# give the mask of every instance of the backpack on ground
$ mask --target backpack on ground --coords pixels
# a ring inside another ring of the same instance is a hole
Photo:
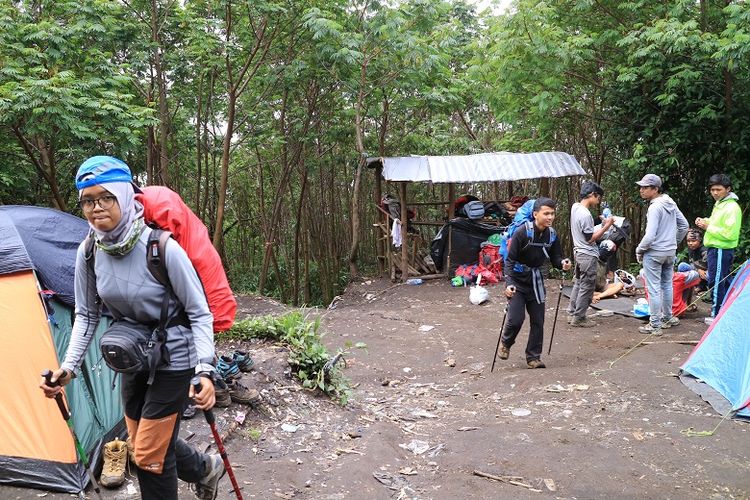
[[[135,198],[144,206],[144,222],[154,229],[163,229],[155,235],[159,244],[150,244],[146,257],[146,264],[153,277],[167,288],[171,288],[164,258],[167,241],[171,235],[185,251],[196,271],[202,284],[213,319],[213,328],[215,332],[228,330],[233,325],[237,306],[219,255],[211,243],[206,226],[191,210],[177,193],[164,186],[140,187],[142,193],[136,193]],[[86,245],[86,254],[89,265],[93,267],[94,241],[89,235]]]
[[[486,243],[482,243],[478,258],[480,264],[486,268],[497,280],[503,280],[503,259],[500,253],[500,247],[497,245]]]

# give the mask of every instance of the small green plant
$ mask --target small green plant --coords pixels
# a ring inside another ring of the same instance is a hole
[[[247,438],[248,437],[255,442],[259,440],[262,433],[263,432],[259,429],[255,428],[251,428],[246,431]]]
[[[323,334],[319,333],[320,323],[318,319],[310,321],[299,312],[295,311],[278,317],[268,316],[244,319],[236,322],[232,328],[223,334],[225,337],[238,340],[267,339],[278,341],[287,345],[290,350],[288,361],[295,376],[301,381],[304,388],[312,390],[318,389],[331,396],[337,398],[342,406],[347,403],[351,391],[349,383],[335,363],[328,363],[332,358],[321,340]],[[345,353],[340,350],[336,357],[340,358]]]

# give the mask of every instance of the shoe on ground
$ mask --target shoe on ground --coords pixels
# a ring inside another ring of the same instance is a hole
[[[225,408],[230,406],[232,402],[229,389],[227,385],[223,380],[218,380],[215,386],[215,406],[221,408]]]
[[[236,381],[229,381],[227,384],[231,400],[238,403],[251,405],[260,401],[260,395],[258,391],[254,389],[250,389]]]
[[[674,316],[672,316],[669,320],[665,321],[662,321],[661,328],[664,329],[668,329],[674,326],[680,325],[680,321],[678,317]]]
[[[224,380],[229,380],[241,377],[241,372],[239,367],[234,359],[230,356],[222,355],[220,357],[216,367],[217,371]]]
[[[534,359],[527,361],[527,368],[532,369],[546,368],[546,366],[541,360],[537,359]]]
[[[185,406],[185,407],[182,413],[182,419],[183,419],[187,420],[192,418],[196,415],[197,409],[195,405],[191,402]]]
[[[509,357],[510,352],[510,348],[501,343],[498,357],[502,360],[507,360]]]
[[[210,455],[207,460],[206,464],[207,474],[197,483],[195,483],[195,497],[201,500],[215,500],[217,496],[220,479],[225,475],[226,471],[222,460],[219,455]]]
[[[116,488],[122,485],[125,481],[125,469],[127,458],[128,447],[125,441],[116,439],[113,441],[109,442],[104,445],[104,461],[102,470],[99,483],[106,488]]]
[[[715,318],[713,317],[707,317],[703,319],[705,325],[711,325],[714,321]]]
[[[239,350],[235,350],[232,354],[233,359],[239,368],[241,372],[250,372],[254,364],[254,360],[250,356],[248,352],[243,351]]]
[[[577,317],[573,317],[571,321],[570,325],[574,327],[588,328],[596,326],[598,324],[587,317],[581,318]]]
[[[659,336],[663,333],[661,327],[654,327],[650,324],[646,324],[648,325],[643,326],[638,329],[640,333],[645,334],[649,334],[655,336]]]

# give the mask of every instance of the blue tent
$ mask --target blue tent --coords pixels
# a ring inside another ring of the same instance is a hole
[[[731,410],[738,416],[750,417],[750,338],[747,333],[747,326],[750,321],[750,266],[747,261],[743,264],[731,285],[718,315],[701,340],[681,368],[682,372],[699,379],[723,396],[731,406]]]

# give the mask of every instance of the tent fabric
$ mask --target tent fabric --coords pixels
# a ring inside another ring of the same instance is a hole
[[[681,366],[681,371],[702,380],[713,388],[729,401],[733,410],[742,416],[750,416],[750,339],[747,335],[747,324],[750,318],[750,272],[740,272],[733,282],[724,304],[719,313],[685,363]]]
[[[0,274],[4,274],[33,269],[33,265],[20,236],[17,231],[13,222],[6,214],[0,211],[0,240],[3,244],[0,247]]]
[[[481,249],[481,244],[493,234],[500,234],[506,228],[498,226],[479,222],[463,218],[455,218],[441,228],[431,243],[431,255],[438,271],[444,271],[450,251],[450,268],[445,271],[451,278],[455,273],[456,268],[461,265],[472,265],[478,263],[478,256]],[[450,244],[448,239],[452,240]]]
[[[0,207],[0,272],[10,272],[3,269],[4,253],[13,249],[5,242],[4,234],[13,226],[22,241],[31,264],[26,269],[34,268],[44,288],[51,290],[68,306],[74,306],[74,295],[72,274],[74,268],[77,248],[89,232],[88,224],[79,218],[67,213],[47,208],[31,206],[17,206],[9,205]]]
[[[58,366],[70,340],[74,312],[72,306],[63,302],[61,294],[40,294],[40,277],[33,269],[55,270],[57,282],[68,284],[72,298],[76,249],[88,231],[88,225],[81,219],[49,209],[34,207],[0,207],[0,256],[23,255],[31,259],[30,265],[8,266],[0,274],[0,343],[3,347],[3,362],[0,369],[0,483],[73,493],[81,492],[88,482],[88,477],[76,453],[73,440],[54,400],[44,398],[38,386],[41,372]],[[119,380],[103,363],[96,349],[89,349],[77,378],[65,387],[64,393],[71,411],[73,427],[92,464],[100,461],[102,443],[125,434]],[[93,336],[92,343],[97,344],[109,321],[104,317]],[[49,262],[50,257],[39,252],[47,247],[58,263]],[[76,243],[73,234],[81,238]]]
[[[563,152],[518,153],[498,152],[469,155],[441,156],[420,156],[372,158],[367,162],[371,167],[381,163],[383,169],[382,174],[385,179],[391,181],[427,181],[435,183],[510,181],[535,178],[549,178],[580,175],[586,175],[584,170],[573,156]]]

